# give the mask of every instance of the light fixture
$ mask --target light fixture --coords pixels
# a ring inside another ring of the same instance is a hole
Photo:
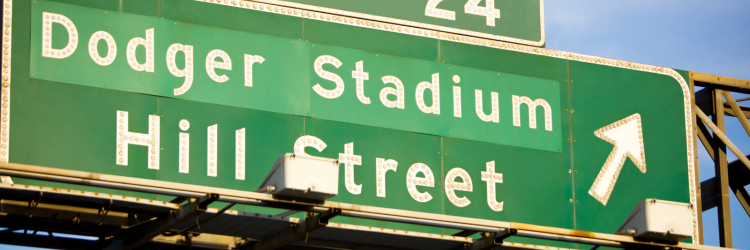
[[[639,238],[670,241],[677,242],[689,238],[692,234],[692,215],[695,208],[692,204],[653,199],[647,199],[639,202],[616,232],[615,234],[628,235]]]
[[[279,157],[272,169],[261,185],[258,191],[272,194],[283,197],[298,198],[314,200],[325,200],[338,194],[339,164],[338,159],[325,158],[298,154],[288,153]]]

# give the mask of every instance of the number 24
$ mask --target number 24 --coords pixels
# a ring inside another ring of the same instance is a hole
[[[464,7],[464,13],[482,16],[486,16],[486,24],[489,26],[495,26],[495,19],[500,19],[500,10],[494,8],[494,0],[486,0],[486,7],[477,6],[481,0],[468,0]],[[429,0],[426,6],[425,11],[425,15],[438,18],[451,20],[455,20],[455,13],[456,12],[442,9],[438,9],[436,6],[444,0]]]

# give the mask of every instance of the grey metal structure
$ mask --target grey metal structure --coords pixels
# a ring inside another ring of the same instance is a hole
[[[694,91],[695,112],[694,129],[696,135],[695,146],[700,141],[708,152],[714,162],[716,176],[701,183],[699,175],[695,175],[695,181],[700,184],[699,211],[705,211],[712,208],[717,207],[719,222],[720,243],[722,247],[732,247],[732,238],[730,204],[730,192],[734,195],[750,217],[750,196],[745,186],[750,184],[750,161],[747,156],[736,147],[726,134],[725,125],[725,115],[734,116],[739,120],[746,132],[750,137],[750,123],[748,119],[750,115],[750,107],[738,105],[738,102],[748,100],[748,98],[735,100],[731,92],[750,94],[750,81],[693,72],[690,72],[690,82],[691,88],[698,86],[704,88],[696,92]],[[727,148],[737,156],[738,160],[728,163],[726,154]],[[702,216],[699,212],[699,229],[702,236]],[[698,154],[697,147],[694,155],[697,160]]]
[[[10,228],[0,234],[0,243],[71,249],[173,249],[332,249],[514,249],[561,249],[554,247],[515,243],[508,241],[509,237],[524,237],[582,244],[577,246],[603,246],[632,249],[721,249],[714,247],[676,242],[657,242],[625,236],[490,220],[477,219],[333,202],[310,202],[286,200],[266,194],[86,172],[10,163],[0,163],[0,175],[155,194],[177,196],[173,203],[124,196],[56,188],[9,184],[0,184],[0,212],[3,216],[0,226]],[[474,239],[458,235],[443,235],[334,223],[328,221],[335,216],[355,217],[464,230],[461,234],[481,232],[482,238]],[[250,214],[228,209],[235,204],[270,207],[307,212],[305,220],[279,215]],[[95,236],[100,240],[88,241],[53,237],[56,232]],[[47,236],[13,233],[19,229],[50,232]],[[206,207],[213,202],[226,202],[230,204],[221,209]]]

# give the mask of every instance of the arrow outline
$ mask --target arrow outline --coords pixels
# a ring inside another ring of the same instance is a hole
[[[646,173],[645,151],[643,141],[643,137],[641,117],[639,113],[634,114],[629,116],[594,131],[594,135],[614,145],[614,146],[593,184],[589,190],[589,194],[606,206],[608,200],[612,192],[617,180],[626,160],[630,158],[631,160],[642,173]],[[606,136],[605,132],[624,125],[634,120],[636,121],[638,127],[639,141],[641,148],[641,153],[640,158],[636,158],[630,151],[626,151],[623,155],[622,159],[617,166],[617,169],[614,174],[611,182],[604,196],[600,196],[594,192],[598,187],[601,180],[609,168],[613,165],[613,161],[618,151],[618,146],[616,140]]]

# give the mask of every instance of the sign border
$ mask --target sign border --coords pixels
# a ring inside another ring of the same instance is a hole
[[[9,162],[9,149],[10,114],[10,110],[11,70],[12,42],[12,20],[13,0],[3,0],[3,21],[2,30],[3,34],[2,49],[2,67],[4,68],[2,72],[2,84],[0,88],[0,95],[2,99],[0,103],[2,110],[0,114],[0,127],[2,130],[2,134],[0,137],[0,162],[7,163]]]
[[[391,32],[475,45],[523,53],[576,61],[628,69],[670,76],[675,79],[683,91],[688,170],[688,176],[690,191],[690,202],[695,208],[697,193],[694,180],[695,168],[693,153],[692,112],[692,103],[690,89],[684,78],[674,69],[574,53],[502,42],[486,39],[446,33],[408,26],[368,20],[305,10],[265,4],[256,2],[233,0],[195,0],[229,6],[318,20],[361,27]],[[3,108],[0,114],[0,127],[2,131],[0,138],[0,162],[9,163],[10,107],[11,73],[13,0],[3,0],[4,7],[2,32],[4,37],[2,43],[2,74],[0,90],[2,97],[0,104]],[[693,209],[693,242],[699,242],[697,210]],[[283,2],[274,0],[257,0],[267,2]]]

